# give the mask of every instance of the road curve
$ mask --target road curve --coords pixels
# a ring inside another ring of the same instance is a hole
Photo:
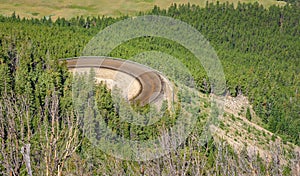
[[[92,68],[101,68],[110,69],[116,71],[122,72],[129,75],[137,80],[140,84],[141,88],[137,95],[128,100],[135,103],[137,103],[142,106],[143,106],[149,103],[154,103],[162,98],[164,93],[163,82],[159,73],[151,68],[145,66],[131,61],[113,58],[97,56],[84,56],[77,58],[72,58],[66,59],[68,69],[71,70],[71,69]]]

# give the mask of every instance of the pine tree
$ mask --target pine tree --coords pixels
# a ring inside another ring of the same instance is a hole
[[[249,106],[247,109],[246,116],[246,117],[250,122],[252,119],[252,117]]]

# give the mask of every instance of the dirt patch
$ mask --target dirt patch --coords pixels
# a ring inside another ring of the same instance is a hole
[[[130,100],[137,96],[140,92],[141,90],[141,86],[138,80],[130,75],[114,70],[104,68],[100,68],[96,70],[96,79],[98,83],[102,81],[106,84],[109,89],[113,89],[115,86],[121,90],[122,92],[123,97],[126,97],[127,100]]]
[[[96,82],[99,83],[103,82],[111,91],[114,87],[116,87],[121,90],[122,95],[126,100],[130,100],[137,96],[140,92],[141,90],[141,86],[138,80],[133,77],[132,76],[125,73],[110,69],[102,68],[98,68],[94,69],[96,75],[95,78]],[[70,69],[71,72],[75,73],[89,73],[90,69],[91,68],[77,68],[75,69]]]
[[[173,91],[170,81],[162,75],[156,71],[150,68],[135,62],[114,58],[110,58],[98,56],[82,56],[84,57],[77,58],[67,59],[67,66],[71,72],[84,73],[89,73],[91,68],[93,68],[95,73],[95,78],[98,83],[104,82],[110,90],[116,87],[121,91],[121,95],[126,99],[134,103],[138,103],[143,106],[150,103],[153,103],[160,109],[163,100],[167,100],[170,106],[173,99]]]

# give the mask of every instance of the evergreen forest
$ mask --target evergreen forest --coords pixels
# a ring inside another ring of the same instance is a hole
[[[145,162],[119,160],[93,147],[80,128],[80,117],[83,112],[77,112],[72,97],[72,80],[81,78],[74,78],[65,64],[61,59],[80,56],[86,44],[100,31],[112,24],[130,16],[110,17],[103,16],[93,17],[75,17],[70,19],[60,18],[54,20],[50,18],[32,19],[21,18],[14,12],[10,17],[0,16],[0,175],[145,175],[288,175],[292,175],[291,163],[281,168],[275,161],[267,164],[258,155],[250,159],[243,152],[237,155],[231,147],[224,144],[216,144],[210,139],[204,146],[197,144],[197,138],[203,129],[201,109],[194,108],[197,119],[197,127],[178,149],[161,158]],[[247,96],[263,127],[280,137],[284,143],[300,144],[300,5],[292,0],[288,0],[288,4],[282,7],[272,6],[267,9],[257,3],[239,3],[235,6],[229,3],[208,3],[204,8],[190,4],[179,5],[174,3],[167,9],[161,9],[155,5],[151,11],[141,12],[136,15],[155,15],[166,16],[181,20],[195,28],[208,40],[215,50],[222,64],[226,79],[226,94],[235,97],[241,95]],[[126,42],[114,49],[109,56],[118,58],[129,59],[141,52],[156,50],[164,52],[177,58],[188,68],[194,78],[197,90],[204,94],[213,93],[205,71],[188,50],[179,44],[162,38],[150,37],[141,37]],[[162,107],[163,117],[158,124],[144,127],[122,122],[118,116],[118,110],[113,103],[111,91],[101,84],[87,90],[83,94],[93,92],[98,101],[97,105],[102,118],[115,133],[129,139],[144,140],[155,138],[160,132],[160,127],[173,126],[180,113],[171,114],[165,106]],[[141,114],[150,110],[146,107],[133,107]],[[247,119],[252,120],[250,110],[247,108]]]

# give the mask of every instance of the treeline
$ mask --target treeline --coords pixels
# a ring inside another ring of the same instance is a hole
[[[284,141],[289,141],[299,144],[299,131],[300,127],[299,118],[300,113],[299,108],[300,104],[299,95],[300,42],[299,38],[300,32],[300,24],[299,20],[300,8],[296,6],[291,6],[279,7],[273,6],[268,9],[264,8],[257,3],[251,4],[238,4],[236,8],[231,4],[217,4],[207,4],[206,8],[190,5],[173,5],[167,10],[162,10],[156,7],[148,14],[172,16],[186,22],[199,30],[210,42],[217,52],[222,63],[226,77],[228,93],[233,96],[240,94],[248,96],[255,111],[266,125],[265,127],[283,137]],[[162,39],[148,38],[131,40],[113,51],[111,55],[123,58],[129,58],[143,51],[147,51],[153,49],[165,52],[178,58],[189,68],[195,79],[199,89],[203,92],[209,92],[211,91],[205,80],[208,80],[203,68],[199,73],[200,64],[195,64],[196,61],[190,53],[179,45],[173,42]]]
[[[300,5],[299,1],[297,0],[282,0],[288,3],[295,4],[296,5]],[[279,1],[281,0],[276,0]]]

